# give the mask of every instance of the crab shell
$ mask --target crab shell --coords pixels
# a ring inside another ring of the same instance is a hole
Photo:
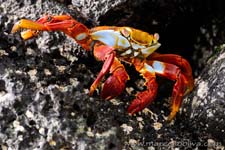
[[[158,43],[159,36],[156,32],[153,36],[143,31],[128,27],[110,27],[105,26],[101,27],[97,27],[90,30],[91,39],[99,41],[109,46],[114,47],[121,57],[138,57],[142,58],[142,57],[146,58],[147,57],[160,47],[161,43]]]

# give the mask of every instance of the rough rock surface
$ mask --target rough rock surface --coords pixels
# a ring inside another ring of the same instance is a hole
[[[82,0],[76,1],[78,0],[72,0],[72,5],[75,6],[76,10],[77,10],[87,17],[92,19],[96,22],[99,22],[99,18],[108,12],[109,10],[114,8],[121,4],[123,4],[128,1],[126,0],[117,0],[119,1],[105,0],[100,1],[98,0],[91,0],[93,1],[87,0]]]
[[[184,111],[187,119],[190,127],[195,130],[196,134],[204,136],[210,136],[215,137],[219,139],[225,143],[225,105],[225,89],[224,85],[225,81],[225,49],[223,48],[220,53],[213,56],[208,62],[208,66],[206,66],[202,73],[197,80],[195,89],[192,93],[184,102]]]
[[[224,130],[224,101],[222,97],[224,93],[223,85],[224,67],[224,51],[213,57],[209,64],[197,80],[195,90],[185,101],[183,109],[172,124],[166,123],[165,118],[169,113],[169,97],[172,90],[167,90],[171,85],[163,84],[159,90],[159,94],[155,102],[141,113],[131,117],[125,112],[136,91],[144,88],[139,86],[143,81],[132,69],[128,69],[134,82],[129,82],[125,92],[117,98],[110,101],[101,100],[98,93],[92,97],[88,97],[88,90],[102,64],[95,61],[91,55],[82,49],[71,39],[58,32],[50,33],[44,32],[36,38],[24,42],[18,34],[9,34],[13,24],[21,18],[37,19],[44,14],[57,14],[68,13],[78,20],[90,27],[97,24],[120,25],[128,25],[142,29],[149,32],[159,32],[162,37],[162,43],[167,43],[168,47],[164,46],[163,49],[175,49],[173,53],[184,47],[184,51],[177,52],[190,59],[195,69],[196,75],[200,72],[196,70],[202,67],[203,62],[213,52],[207,51],[204,55],[199,53],[216,44],[214,35],[218,37],[223,31],[217,33],[217,20],[206,26],[197,22],[187,26],[191,29],[181,31],[177,28],[183,24],[178,21],[190,21],[192,17],[196,16],[196,10],[203,10],[209,12],[206,8],[207,4],[203,5],[190,4],[175,0],[171,3],[142,0],[135,2],[129,0],[113,1],[115,0],[98,1],[84,0],[80,1],[62,2],[35,0],[16,1],[12,0],[0,0],[0,129],[0,141],[1,149],[23,150],[28,149],[44,150],[53,149],[72,149],[76,150],[97,149],[150,149],[224,149]],[[205,45],[204,38],[198,39],[195,44],[192,40],[199,29],[208,39]],[[189,51],[195,45],[197,52]],[[211,34],[211,25],[215,28]],[[175,26],[170,31],[170,26]],[[209,40],[212,45],[207,45]],[[208,48],[198,49],[204,46]],[[164,53],[169,51],[160,50]],[[206,14],[204,11],[199,14]],[[176,33],[173,29],[179,30]],[[189,50],[186,54],[185,50]]]

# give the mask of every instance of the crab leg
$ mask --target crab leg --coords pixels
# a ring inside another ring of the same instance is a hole
[[[174,86],[173,88],[171,100],[172,103],[171,108],[171,112],[168,118],[169,122],[170,121],[174,118],[176,114],[179,110],[180,106],[182,102],[182,99],[185,94],[186,89],[187,91],[188,85],[188,78],[182,73],[181,69],[177,66],[173,64],[161,62],[159,61],[148,61],[148,64],[152,66],[153,67],[156,74],[162,76],[171,80],[176,81]]]
[[[189,93],[191,90],[192,92],[192,90],[194,86],[194,82],[192,74],[192,69],[190,65],[187,60],[178,55],[172,54],[166,54],[152,53],[154,54],[150,55],[149,59],[154,60],[156,60],[164,62],[173,64],[177,66],[181,69],[182,74],[184,74],[186,78],[187,89],[186,90],[185,95]]]
[[[182,97],[184,96],[185,92],[188,87],[188,80],[186,76],[182,73],[180,68],[174,64],[166,63],[158,61],[148,61],[143,64],[135,60],[134,63],[135,66],[137,71],[138,71],[142,74],[146,81],[145,85],[147,86],[147,90],[142,92],[138,93],[136,99],[134,99],[128,109],[129,114],[133,114],[141,110],[151,103],[154,99],[156,95],[158,86],[155,80],[155,74],[168,78],[168,79],[176,81],[176,82],[173,88],[172,96],[172,100],[171,112],[168,118],[169,121],[173,119],[178,111],[182,102]]]
[[[145,85],[147,88],[148,89],[142,92],[140,92],[135,96],[137,97],[133,100],[128,108],[128,113],[132,114],[136,113],[140,111],[150,104],[155,98],[157,93],[158,85],[156,81],[155,71],[154,70],[151,66],[144,62],[144,63],[136,59],[135,58],[134,63],[135,67],[137,71],[141,73],[141,74],[144,78],[146,80]]]

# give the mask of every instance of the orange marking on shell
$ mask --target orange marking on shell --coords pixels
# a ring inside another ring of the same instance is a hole
[[[153,39],[153,35],[151,35],[146,32],[140,31],[142,30],[133,29],[132,32],[131,36],[132,40],[133,40],[138,43],[141,44],[148,45],[152,43]]]

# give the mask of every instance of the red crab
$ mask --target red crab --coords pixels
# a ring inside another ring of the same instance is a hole
[[[54,16],[46,15],[35,21],[24,19],[22,19],[15,24],[12,29],[13,33],[21,29],[28,29],[21,33],[22,38],[25,40],[38,35],[39,31],[61,31],[71,37],[87,51],[93,50],[94,57],[98,60],[104,62],[103,66],[96,79],[91,86],[89,95],[91,96],[98,86],[103,77],[108,73],[110,73],[109,78],[105,81],[102,89],[101,96],[104,99],[111,99],[119,95],[124,90],[126,81],[129,80],[129,76],[126,71],[121,61],[134,65],[135,69],[142,75],[146,82],[145,81],[146,90],[138,93],[135,98],[131,103],[127,111],[131,114],[137,113],[146,107],[153,101],[156,96],[158,87],[156,80],[156,75],[175,81],[172,93],[172,103],[171,112],[167,120],[172,120],[178,111],[182,102],[182,97],[192,91],[194,84],[192,74],[192,70],[187,60],[178,55],[172,54],[159,54],[154,51],[161,46],[158,41],[160,35],[156,34],[152,35],[137,29],[129,27],[103,26],[96,27],[89,29],[84,25],[68,15],[56,15]]]

